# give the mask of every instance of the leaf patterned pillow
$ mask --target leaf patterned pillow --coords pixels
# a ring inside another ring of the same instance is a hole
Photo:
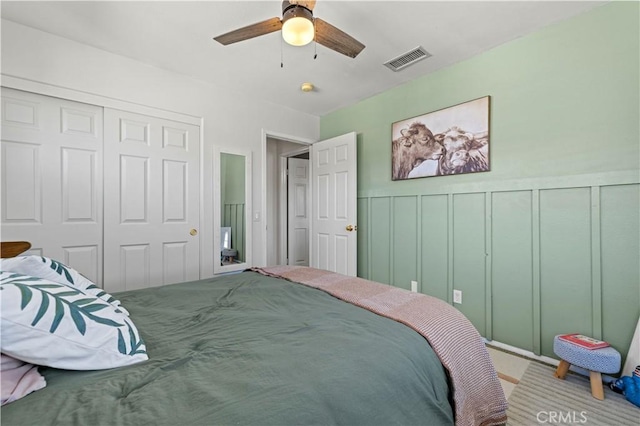
[[[74,269],[58,261],[42,256],[31,255],[4,259],[0,260],[0,270],[17,273],[24,275],[33,276],[76,287],[89,294],[93,295],[110,303],[128,315],[129,313],[121,304],[119,300],[117,300]]]
[[[112,305],[75,287],[35,277],[9,272],[0,272],[1,326],[0,346],[1,352],[29,363],[71,370],[99,370],[134,364],[148,359],[144,342],[131,319]]]

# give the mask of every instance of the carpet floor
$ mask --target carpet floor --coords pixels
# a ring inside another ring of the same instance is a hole
[[[640,409],[626,400],[623,396],[612,391],[605,385],[605,399],[600,401],[592,397],[589,378],[573,373],[568,373],[565,380],[556,379],[553,374],[555,369],[550,366],[532,361],[508,399],[509,405],[507,426],[536,425],[544,424],[563,425],[613,426],[640,426]]]

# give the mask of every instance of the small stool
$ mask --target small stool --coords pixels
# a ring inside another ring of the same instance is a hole
[[[239,252],[235,249],[222,249],[221,252],[222,262],[234,263],[235,258],[237,258]]]
[[[619,372],[621,363],[621,356],[619,352],[611,347],[596,349],[587,349],[572,343],[560,339],[559,336],[555,336],[553,349],[555,354],[562,358],[554,376],[560,379],[564,379],[571,365],[580,367],[589,371],[592,395],[595,399],[604,400],[604,395],[601,373],[612,374]]]

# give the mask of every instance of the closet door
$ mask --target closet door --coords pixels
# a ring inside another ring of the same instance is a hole
[[[104,139],[105,167],[104,181],[105,185],[104,236],[105,249],[104,262],[104,274],[105,290],[112,292],[142,288],[199,279],[199,166],[200,136],[199,126],[106,108],[104,113],[105,127]]]
[[[2,88],[2,200],[1,216],[3,241],[24,240],[31,242],[32,248],[29,253],[50,257],[68,264],[100,286],[102,274],[102,108],[95,106],[6,88]]]

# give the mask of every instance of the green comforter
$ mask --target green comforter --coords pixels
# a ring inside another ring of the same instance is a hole
[[[337,299],[319,290],[250,272],[144,290],[119,293],[118,298],[129,311],[147,346],[149,361],[128,367],[102,371],[68,371],[40,368],[47,381],[47,387],[1,409],[1,425],[146,425],[304,425],[308,424],[383,425],[437,425],[454,424],[446,371],[426,340],[408,327]]]

